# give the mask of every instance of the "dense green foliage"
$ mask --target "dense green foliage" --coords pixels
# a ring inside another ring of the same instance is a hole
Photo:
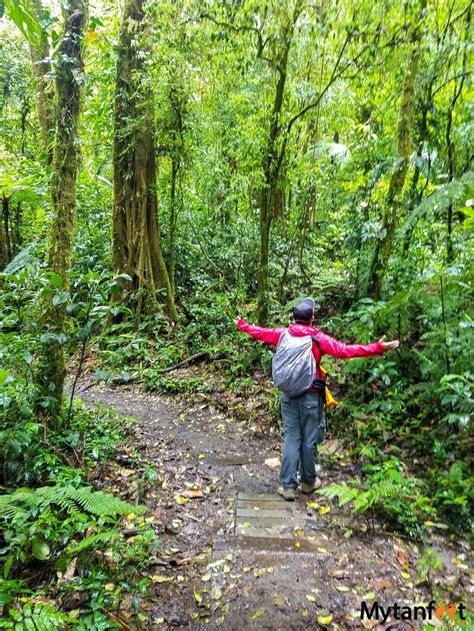
[[[231,322],[237,316],[286,325],[292,307],[301,296],[313,295],[318,305],[316,326],[345,341],[367,342],[384,335],[401,340],[400,350],[373,360],[325,361],[342,404],[330,416],[330,431],[346,441],[361,472],[352,486],[329,487],[324,493],[366,515],[371,526],[377,523],[414,536],[423,536],[425,522],[435,522],[455,533],[467,532],[472,504],[473,323],[473,94],[469,63],[472,46],[469,1],[411,0],[405,3],[344,0],[338,3],[186,0],[145,3],[144,27],[136,46],[145,63],[139,64],[152,118],[160,237],[179,321],[170,323],[167,293],[157,285],[152,302],[164,307],[146,315],[137,312],[146,282],[130,297],[128,275],[113,267],[114,81],[122,10],[111,0],[93,6],[84,40],[85,71],[76,77],[82,93],[73,265],[64,278],[53,271],[46,254],[54,244],[51,186],[61,169],[51,161],[52,135],[40,119],[41,98],[52,112],[59,59],[40,80],[32,71],[32,50],[59,49],[64,18],[54,7],[26,1],[5,3],[8,17],[0,24],[0,284],[0,481],[6,494],[0,496],[1,554],[5,560],[1,603],[35,590],[22,581],[32,563],[66,562],[91,547],[112,546],[120,562],[114,572],[126,566],[119,526],[123,505],[110,498],[110,512],[98,514],[86,500],[88,475],[97,462],[108,459],[124,430],[110,412],[89,412],[73,403],[74,388],[88,361],[97,380],[141,378],[149,388],[178,392],[202,390],[211,394],[216,382],[203,379],[197,370],[185,377],[162,371],[199,352],[231,398],[252,398],[259,383],[267,384],[271,352],[242,337]],[[47,344],[54,344],[70,361],[69,394],[57,418],[58,394],[37,378]],[[83,570],[78,579],[92,595],[82,625],[100,623],[103,591],[111,569],[82,555]],[[49,628],[64,628],[71,620],[44,603],[11,610],[8,629],[20,617],[50,619]],[[44,319],[44,304],[65,310],[65,323],[59,329]],[[120,140],[131,146],[143,120],[130,120]],[[277,424],[278,400],[268,395],[269,423]],[[152,532],[144,529],[143,543],[151,546]]]

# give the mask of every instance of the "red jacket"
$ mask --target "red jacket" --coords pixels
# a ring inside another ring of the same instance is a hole
[[[352,344],[348,345],[341,342],[324,333],[318,329],[310,325],[298,324],[292,324],[287,328],[292,335],[299,336],[312,335],[316,336],[319,344],[313,343],[313,354],[319,367],[322,355],[327,354],[337,358],[350,358],[376,355],[384,352],[384,347],[380,342],[376,342],[368,344]],[[280,338],[285,329],[281,328],[276,328],[270,329],[248,324],[241,318],[238,322],[238,327],[252,337],[276,347]]]

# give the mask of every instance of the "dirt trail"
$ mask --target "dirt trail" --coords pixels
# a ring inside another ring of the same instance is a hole
[[[129,387],[112,388],[94,387],[77,393],[82,400],[91,404],[102,402],[124,415],[139,420],[134,432],[134,448],[140,453],[141,465],[135,472],[136,459],[127,447],[117,453],[116,462],[107,473],[108,486],[130,500],[147,504],[155,517],[160,541],[150,574],[154,581],[151,598],[143,604],[149,619],[146,629],[163,629],[182,626],[192,629],[332,629],[382,629],[403,630],[423,628],[419,622],[397,621],[392,618],[383,626],[373,620],[360,620],[362,600],[371,607],[376,600],[385,607],[395,603],[412,605],[429,602],[438,583],[450,585],[453,591],[452,599],[459,602],[466,587],[472,588],[465,571],[451,560],[464,557],[462,548],[443,547],[444,566],[440,571],[442,578],[432,577],[431,584],[421,581],[416,568],[422,550],[412,542],[393,537],[360,532],[352,522],[350,514],[315,496],[311,499],[320,503],[320,508],[307,508],[308,496],[299,497],[295,509],[296,521],[289,521],[285,536],[249,537],[235,534],[235,517],[238,494],[273,494],[277,486],[278,470],[267,465],[264,461],[279,456],[279,438],[255,434],[244,425],[203,404],[185,403]],[[350,477],[352,470],[341,457],[336,468],[332,457],[323,455],[321,476],[325,484]],[[280,508],[277,498],[270,505]],[[256,501],[256,512],[263,507]],[[305,521],[309,516],[312,527]]]

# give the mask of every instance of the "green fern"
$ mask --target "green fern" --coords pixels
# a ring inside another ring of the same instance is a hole
[[[343,506],[353,501],[360,494],[360,490],[354,487],[350,487],[345,484],[337,485],[339,484],[332,484],[319,490],[318,489],[318,494],[330,499],[339,498],[339,506]]]
[[[5,611],[1,620],[0,618],[0,628],[4,629],[27,630],[32,629],[52,631],[65,629],[67,625],[75,622],[75,619],[57,610],[51,605],[47,603],[39,602],[33,605],[26,603],[21,611],[11,608],[6,613]]]
[[[100,543],[110,543],[124,537],[117,531],[111,530],[91,535],[86,537],[76,544],[73,544],[67,547],[66,552],[69,555],[76,555],[83,551]]]
[[[99,491],[93,491],[89,486],[77,489],[71,486],[53,486],[51,487],[42,487],[34,490],[26,489],[20,489],[8,495],[0,496],[0,516],[12,519],[22,518],[27,519],[30,513],[43,510],[50,506],[57,506],[62,510],[72,515],[80,511],[100,516],[115,516],[132,512],[138,514],[143,512],[146,508],[139,506],[134,506],[112,495]]]

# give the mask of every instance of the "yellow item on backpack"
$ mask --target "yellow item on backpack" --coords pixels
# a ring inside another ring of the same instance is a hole
[[[325,387],[325,402],[324,409],[328,409],[332,407],[336,407],[339,405],[339,401],[336,400],[332,395],[328,387],[326,385]],[[320,373],[324,379],[327,373],[325,369],[320,365]]]

